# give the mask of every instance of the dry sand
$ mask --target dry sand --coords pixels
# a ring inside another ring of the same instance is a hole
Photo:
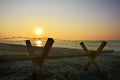
[[[105,76],[106,77],[100,77],[98,72],[95,70],[93,66],[92,66],[87,70],[89,71],[83,71],[83,68],[86,63],[87,63],[88,59],[87,57],[79,57],[69,58],[47,59],[44,64],[41,68],[42,69],[37,69],[37,73],[36,80],[120,80],[120,52],[116,52],[112,53],[103,53],[99,55],[95,61],[98,65],[102,71]],[[32,63],[31,61],[16,61],[12,62],[0,62],[0,80],[30,80],[31,74],[33,68]],[[27,51],[27,50],[26,46],[19,45],[15,45],[7,44],[0,43],[0,55],[29,55]],[[58,48],[57,48],[52,48],[49,54],[53,53],[56,54],[62,53],[69,54],[73,54],[82,53],[82,51],[77,49]],[[34,51],[39,54],[41,49],[42,48],[34,47]]]

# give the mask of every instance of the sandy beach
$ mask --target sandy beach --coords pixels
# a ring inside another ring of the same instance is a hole
[[[36,80],[120,80],[120,52],[111,52],[113,53],[107,52],[109,53],[105,52],[107,53],[103,53],[98,56],[95,61],[98,65],[102,71],[105,76],[106,77],[100,77],[98,72],[97,72],[93,66],[92,66],[87,70],[89,71],[83,71],[83,69],[88,60],[88,58],[86,57],[79,57],[65,58],[51,59],[47,59],[44,64],[41,68],[42,69],[38,69]],[[16,61],[12,62],[0,62],[0,80],[30,80],[31,75],[33,67],[32,62],[33,61]],[[22,45],[18,45],[8,44],[0,43],[0,55],[29,55],[28,50],[27,52],[27,47]],[[83,51],[78,49],[72,49],[62,48],[58,48],[52,47],[52,48],[48,56],[52,54],[52,55],[64,53],[62,54],[83,54]],[[34,47],[34,50],[36,54],[39,54],[42,48],[36,47]]]

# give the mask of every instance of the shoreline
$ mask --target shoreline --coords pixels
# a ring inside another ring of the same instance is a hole
[[[26,52],[24,53],[28,53],[27,50],[27,46],[26,45],[12,44],[4,43],[0,43],[0,48],[3,48],[1,49],[0,50],[8,50],[9,52],[9,50],[13,51],[13,52],[17,50],[21,52],[19,53],[23,53],[20,51]],[[85,52],[81,49],[65,48],[59,47],[52,47],[50,51],[50,53],[83,53]],[[41,47],[33,46],[33,48],[35,52],[35,53],[41,51],[44,46]],[[115,52],[112,50],[105,50],[103,49],[102,53],[118,53],[120,52]],[[57,50],[56,51],[56,49],[57,49]]]

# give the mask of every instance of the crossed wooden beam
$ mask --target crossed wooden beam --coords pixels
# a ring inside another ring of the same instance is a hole
[[[42,66],[45,61],[45,60],[47,57],[48,53],[50,50],[54,42],[55,41],[51,38],[48,38],[47,42],[46,42],[45,46],[42,51],[40,55],[38,55],[39,57],[39,59],[35,60],[37,59],[33,59],[32,62],[35,63],[39,64],[40,68]],[[34,52],[33,48],[31,44],[30,40],[26,40],[26,44],[28,49],[29,54],[32,55],[36,55]]]
[[[94,61],[96,57],[100,54],[107,43],[108,42],[103,41],[96,51],[89,51],[83,42],[80,43],[80,44],[82,47],[85,53],[88,54],[89,61],[87,63],[84,68],[85,71],[88,70],[88,69],[92,63],[93,65],[98,72],[103,76],[104,76],[102,72],[98,66]]]
[[[50,50],[54,42],[55,41],[51,38],[48,38],[48,39],[40,55],[38,55],[39,57],[39,59],[35,60],[37,59],[33,59],[32,61],[33,65],[33,68],[31,78],[30,80],[34,80],[36,77],[38,70],[36,70],[36,66],[38,66],[39,65],[39,70],[45,61],[47,57],[48,53]],[[32,55],[36,55],[34,52],[33,48],[31,44],[30,40],[26,40],[26,44],[28,49],[29,54]],[[38,65],[37,65],[37,64],[38,64]]]

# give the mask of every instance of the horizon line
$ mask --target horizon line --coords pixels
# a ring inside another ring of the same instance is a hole
[[[12,36],[14,37],[4,37],[0,38],[1,39],[15,39],[19,38],[24,39],[24,38],[29,39],[42,39],[53,38],[51,37],[38,37],[40,38],[34,37],[24,37],[20,36],[18,37]],[[75,40],[77,41],[78,40],[90,41],[88,40],[95,41],[108,40],[109,41],[116,40],[116,41],[120,40],[120,39],[96,39],[98,40],[94,39],[61,39],[55,38],[53,39],[60,40],[72,40],[70,41]]]

